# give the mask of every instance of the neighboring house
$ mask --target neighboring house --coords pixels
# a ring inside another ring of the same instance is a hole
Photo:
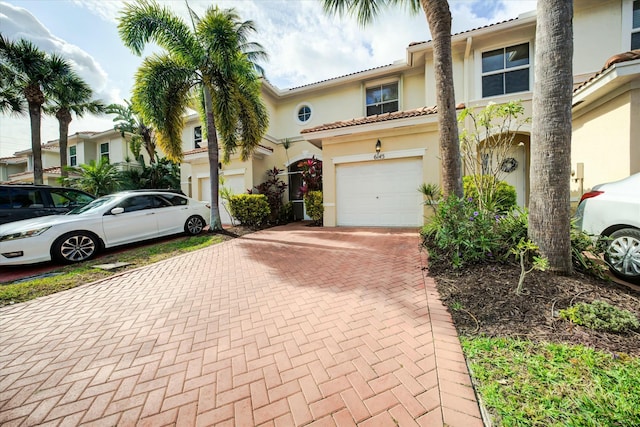
[[[57,184],[57,179],[60,175],[59,148],[57,141],[41,145],[41,154],[43,173],[43,183],[53,185]],[[10,183],[33,183],[34,180],[33,171],[34,164],[32,150],[28,149],[13,153],[15,157],[21,160],[19,164],[23,165],[20,169],[8,174],[6,181]]]
[[[270,125],[258,155],[243,164],[236,159],[221,168],[226,184],[238,192],[265,181],[265,171],[276,166],[295,176],[297,161],[313,156],[323,160],[324,226],[421,226],[427,212],[417,188],[422,183],[438,183],[440,170],[433,45],[430,41],[408,45],[405,59],[392,64],[291,89],[281,90],[264,81],[263,96],[270,113]],[[574,176],[585,178],[572,181],[573,197],[596,183],[621,178],[640,170],[640,60],[634,52],[621,55],[625,61],[606,63],[612,56],[640,48],[640,0],[575,0],[574,5],[574,81],[576,85],[574,107],[573,160]],[[522,101],[527,115],[531,114],[534,67],[536,14],[532,12],[507,21],[453,35],[452,46],[456,101],[462,106],[481,108],[491,102]],[[207,198],[208,170],[206,150],[197,116],[189,117],[184,136],[183,190],[198,198]],[[529,191],[529,161],[532,150],[528,125],[520,129],[511,154],[518,166],[503,178],[516,187],[519,204],[526,205]],[[295,201],[298,187],[293,184],[288,197]],[[284,140],[293,141],[287,153],[282,146]]]
[[[120,169],[140,167],[129,148],[129,135],[122,136],[119,131],[111,129],[101,132],[77,132],[68,136],[67,155],[67,165],[76,166],[94,161],[97,163],[100,159],[106,159]],[[58,179],[61,175],[58,139],[42,145],[43,177],[43,184],[58,185]],[[6,181],[16,183],[33,183],[33,160],[32,149],[15,152],[16,159],[25,159],[21,162],[26,166],[20,170],[7,175]],[[147,165],[149,164],[149,156],[143,148],[141,152]]]
[[[24,172],[27,168],[28,161],[27,157],[20,157],[15,156],[9,157],[0,158],[0,183],[4,183],[9,182],[9,176]]]

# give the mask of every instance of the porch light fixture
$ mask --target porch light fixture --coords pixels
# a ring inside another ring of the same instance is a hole
[[[375,150],[376,152],[373,157],[375,161],[376,160],[384,159],[385,155],[381,153],[381,141],[378,139],[375,146]]]

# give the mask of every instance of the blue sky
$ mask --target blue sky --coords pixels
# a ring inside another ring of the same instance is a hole
[[[253,20],[259,30],[253,39],[261,43],[269,53],[269,60],[262,64],[271,83],[282,89],[298,86],[391,63],[405,58],[405,48],[412,42],[430,40],[428,26],[422,13],[412,16],[404,9],[386,10],[375,23],[363,28],[350,17],[343,18],[325,15],[318,0],[190,0],[189,4],[197,12],[204,11],[207,6],[217,4],[223,8],[235,7],[243,20]],[[124,2],[118,0],[0,0],[0,32],[9,39],[28,38],[45,51],[59,53],[68,58],[76,67],[79,73],[92,87],[97,97],[108,103],[129,99],[134,73],[142,60],[123,46],[117,32],[117,19]],[[535,9],[536,0],[449,0],[453,18],[453,31],[458,32],[516,17],[521,13]],[[29,122],[27,117],[0,116],[0,157],[11,156],[14,152],[30,148]],[[80,131],[103,131],[112,127],[111,116],[89,117],[72,120],[69,133]],[[42,141],[58,139],[57,123],[54,118],[45,118],[42,127]],[[165,0],[160,3],[186,18],[186,9],[183,0]]]

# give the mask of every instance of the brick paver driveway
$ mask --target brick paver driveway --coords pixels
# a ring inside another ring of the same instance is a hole
[[[451,319],[439,301],[433,282],[423,271],[425,255],[419,251],[419,234],[410,230],[311,228],[299,224],[266,230],[45,298],[0,309],[0,424],[5,425],[203,425],[252,426],[256,425],[423,426],[483,426]]]

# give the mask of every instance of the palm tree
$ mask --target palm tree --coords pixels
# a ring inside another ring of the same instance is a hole
[[[322,0],[324,9],[327,13],[354,13],[361,24],[370,23],[380,11],[383,6],[405,5],[414,13],[418,11],[420,7],[424,10],[433,40],[433,54],[435,73],[439,129],[440,133],[439,138],[441,165],[441,188],[445,197],[452,193],[459,197],[463,196],[461,159],[458,135],[455,95],[454,90],[451,45],[451,14],[447,0]]]
[[[62,179],[64,185],[83,190],[97,196],[101,196],[112,193],[118,190],[121,184],[122,176],[115,165],[110,164],[108,160],[100,159],[97,164],[93,159],[87,164],[82,164],[76,167],[66,167],[67,171],[73,176],[68,176]]]
[[[13,93],[19,92],[27,102],[30,120],[34,174],[34,183],[43,184],[43,176],[41,152],[41,125],[42,107],[45,102],[45,95],[60,76],[71,72],[70,64],[58,55],[49,55],[37,48],[34,44],[27,40],[21,39],[15,42],[9,40],[0,35],[0,62],[3,74],[2,83],[10,82]]]
[[[26,112],[25,100],[18,88],[16,82],[12,78],[9,68],[4,64],[0,62],[0,114],[14,114],[21,115]]]
[[[136,74],[133,103],[145,119],[158,130],[158,142],[170,160],[176,161],[182,158],[181,137],[183,112],[197,94],[202,100],[207,141],[211,187],[211,231],[222,230],[218,201],[218,175],[219,152],[218,132],[221,137],[225,160],[239,148],[244,160],[255,150],[268,126],[268,115],[260,96],[260,80],[252,60],[265,55],[259,44],[247,42],[248,33],[255,30],[252,21],[241,22],[235,11],[209,7],[201,19],[189,8],[193,29],[167,9],[152,1],[140,0],[126,6],[120,18],[119,33],[126,46],[138,55],[142,54],[145,45],[152,40],[166,51],[147,57]]]
[[[96,114],[104,111],[104,106],[101,101],[91,100],[92,96],[92,90],[87,83],[83,80],[74,72],[59,76],[49,90],[49,97],[44,107],[44,111],[55,116],[59,123],[59,148],[61,172],[61,177],[64,178],[68,176],[67,167],[67,152],[68,134],[69,126],[72,120],[72,112],[78,117],[82,117],[86,113]]]
[[[113,121],[116,122],[114,129],[120,132],[123,138],[127,132],[135,135],[139,135],[150,158],[150,163],[155,163],[156,151],[156,139],[152,127],[148,126],[140,115],[135,112],[132,103],[125,99],[125,105],[119,104],[110,104],[105,111],[108,114],[115,114]]]
[[[570,229],[570,204],[572,105],[573,76],[572,71],[573,45],[573,2],[565,0],[538,0],[537,10],[535,69],[535,79],[533,97],[532,145],[534,149],[531,156],[531,191],[529,211],[529,238],[539,246],[542,255],[548,259],[551,270],[563,274],[568,274],[572,271]]]

